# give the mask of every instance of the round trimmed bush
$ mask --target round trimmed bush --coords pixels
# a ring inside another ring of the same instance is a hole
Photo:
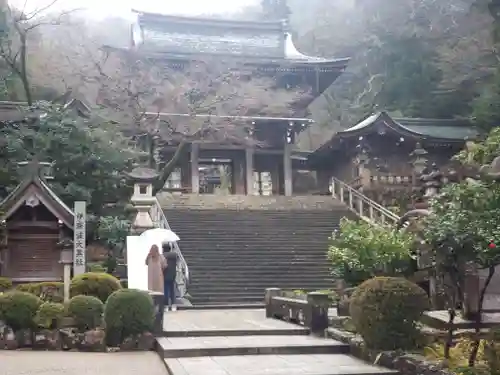
[[[13,286],[12,281],[8,278],[4,277],[0,277],[0,293],[10,290]]]
[[[64,302],[64,282],[42,282],[34,284],[30,284],[30,289],[27,291],[38,296],[45,302],[51,302],[60,303]]]
[[[48,329],[54,329],[60,326],[60,324],[65,315],[65,305],[61,303],[49,302],[42,303],[37,312],[35,317],[35,321],[38,325],[40,327]]]
[[[93,296],[99,298],[104,304],[108,297],[114,292],[122,288],[118,279],[109,274],[100,272],[88,272],[75,276],[72,280],[70,286],[70,293],[72,297],[79,295]]]
[[[18,291],[12,291],[2,294],[0,304],[0,312],[2,320],[15,331],[23,329],[32,329],[36,328],[35,317],[38,310],[41,304],[41,300],[36,296],[30,293]]]
[[[425,291],[417,285],[403,278],[387,277],[376,277],[364,282],[356,288],[350,299],[350,314],[356,330],[363,338],[369,348],[381,350],[410,349],[414,347],[419,343],[420,335],[416,325],[425,310],[429,308],[429,299]]]
[[[93,296],[77,295],[68,302],[68,309],[67,307],[68,316],[72,318],[76,327],[81,331],[91,330],[97,327],[101,326],[103,313],[104,309],[104,305],[100,299]]]
[[[109,346],[116,346],[122,343],[128,337],[145,332],[152,332],[154,321],[154,306],[152,298],[147,292],[131,289],[123,289],[113,293],[108,299],[105,307],[104,316],[106,331],[106,340]]]

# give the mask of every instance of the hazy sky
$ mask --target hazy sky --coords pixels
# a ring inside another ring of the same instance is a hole
[[[127,15],[132,8],[139,10],[169,14],[203,14],[232,12],[237,10],[242,7],[259,3],[259,0],[159,0],[58,0],[53,9],[70,9],[81,8],[86,9],[95,17],[114,15]],[[9,0],[9,2],[17,7],[23,7],[26,3],[26,10],[31,10],[47,6],[53,2],[53,0]]]

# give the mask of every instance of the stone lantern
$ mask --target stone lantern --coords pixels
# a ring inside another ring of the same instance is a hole
[[[434,162],[430,170],[424,170],[419,180],[422,182],[423,195],[424,199],[428,200],[439,193],[443,185],[443,174]]]
[[[415,147],[415,148],[415,150],[409,155],[414,158],[413,159],[413,164],[416,175],[419,175],[424,172],[425,169],[428,161],[426,156],[428,153],[422,146],[418,141]]]
[[[159,176],[155,170],[149,168],[137,167],[132,170],[127,176],[134,182],[134,190],[131,199],[131,203],[136,211],[136,216],[132,226],[135,233],[133,233],[138,235],[145,231],[154,227],[154,225],[150,213],[151,207],[156,203],[156,199],[153,193],[153,184]]]

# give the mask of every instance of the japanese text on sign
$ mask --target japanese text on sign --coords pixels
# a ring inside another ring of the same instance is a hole
[[[73,264],[73,268],[74,276],[85,272],[86,264],[86,202],[82,201],[76,201],[74,207],[74,245]]]

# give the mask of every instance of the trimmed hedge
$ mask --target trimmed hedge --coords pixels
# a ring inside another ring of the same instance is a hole
[[[41,282],[39,283],[33,283],[21,284],[16,286],[16,290],[22,291],[34,294],[46,302],[50,302],[61,303],[64,301],[64,282]]]
[[[425,291],[417,285],[403,278],[387,277],[376,277],[364,282],[356,288],[350,299],[350,314],[356,330],[363,338],[369,348],[380,350],[410,349],[417,346],[421,337],[416,324],[420,319],[424,311],[429,308],[429,300]]]
[[[112,293],[122,288],[118,279],[109,274],[100,272],[88,272],[76,276],[72,279],[70,287],[70,295],[73,297],[79,295],[93,296],[99,298],[104,304]]]
[[[87,331],[98,327],[102,325],[102,317],[104,309],[104,305],[101,300],[93,296],[77,295],[68,302],[68,314],[74,321],[75,326],[81,331]]]
[[[12,281],[8,278],[4,277],[0,277],[0,293],[3,292],[10,290],[13,286]]]
[[[154,306],[152,298],[147,292],[131,289],[123,289],[115,292],[110,296],[106,304],[104,314],[104,318],[106,330],[106,340],[109,346],[119,346],[125,339],[134,335],[152,331],[154,322]]]
[[[38,297],[30,293],[15,290],[2,294],[0,297],[0,319],[2,320],[15,331],[26,329],[35,329],[37,326],[35,319],[38,310],[42,302]]]
[[[44,302],[39,308],[36,314],[35,319],[36,324],[40,327],[48,329],[54,329],[59,327],[65,315],[66,310],[64,304],[52,302]]]

